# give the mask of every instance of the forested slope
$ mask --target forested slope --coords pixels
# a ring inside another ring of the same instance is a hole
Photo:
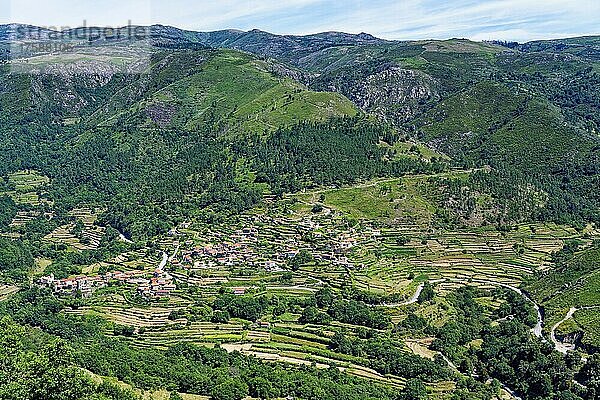
[[[533,44],[518,47],[460,40],[408,42],[383,41],[367,35],[328,33],[303,37],[274,35],[261,31],[196,33],[155,25],[145,46],[135,45],[135,54],[150,61],[143,74],[119,73],[107,60],[90,63],[60,61],[43,73],[17,74],[5,65],[0,101],[2,109],[3,174],[26,168],[40,169],[55,181],[53,196],[75,196],[68,203],[113,198],[147,198],[146,207],[168,204],[163,211],[188,207],[176,204],[212,187],[216,175],[207,172],[219,165],[232,193],[246,192],[253,183],[244,179],[263,168],[256,152],[230,151],[230,143],[256,146],[255,137],[268,138],[276,130],[341,116],[371,115],[381,131],[367,142],[374,147],[381,141],[391,145],[400,140],[419,140],[452,157],[456,167],[492,167],[489,178],[498,181],[487,190],[473,182],[473,189],[489,192],[494,187],[511,186],[513,193],[527,187],[531,195],[524,205],[522,195],[513,208],[536,209],[518,218],[584,222],[598,219],[598,197],[594,188],[598,185],[598,72],[592,59],[580,51],[582,46],[594,49],[593,39],[575,41],[562,47]],[[321,178],[294,172],[286,178],[288,189],[298,190],[297,180],[309,185],[327,183]],[[394,174],[385,161],[356,175],[354,179]],[[373,147],[358,150],[375,164],[390,156]],[[127,43],[91,42],[97,51],[127,48]],[[252,204],[263,185],[250,196],[224,203]],[[309,153],[301,160],[317,164],[324,154]],[[202,195],[198,201],[199,209],[218,200]],[[123,186],[135,187],[136,196],[123,195]],[[254,56],[218,47],[234,48],[259,55]],[[93,154],[92,162],[78,161],[86,154]],[[508,192],[490,194],[509,199]],[[331,139],[321,136],[326,147]],[[270,188],[279,191],[280,183]],[[349,182],[348,176],[338,183]],[[56,62],[54,55],[47,62]]]

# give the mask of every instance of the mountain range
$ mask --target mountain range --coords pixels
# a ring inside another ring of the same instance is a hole
[[[4,174],[23,168],[42,169],[59,183],[62,178],[47,161],[13,154],[40,154],[58,143],[67,150],[98,139],[97,131],[111,130],[111,140],[129,141],[119,130],[156,135],[156,140],[165,141],[163,130],[193,133],[206,128],[209,119],[220,146],[233,141],[237,144],[309,121],[325,123],[332,118],[359,116],[385,130],[389,147],[403,141],[419,141],[452,160],[450,166],[489,167],[512,189],[505,193],[492,193],[504,204],[515,200],[509,193],[529,191],[525,215],[497,217],[501,220],[535,218],[584,221],[598,218],[598,157],[600,121],[598,37],[587,37],[519,44],[474,42],[463,39],[405,42],[381,40],[364,33],[356,35],[334,32],[303,36],[280,36],[257,30],[243,31],[190,32],[167,26],[128,27],[112,32],[87,27],[61,32],[13,24],[0,27],[1,46],[6,57],[1,78],[0,99],[6,161],[2,168]],[[96,182],[86,192],[102,198],[106,188]],[[94,181],[100,173],[87,177],[78,176],[81,171],[71,171],[76,182]],[[124,183],[109,178],[113,196]],[[137,165],[140,155],[135,153],[131,164],[148,171],[148,165]],[[77,187],[69,177],[61,192]],[[15,127],[33,138],[15,137]],[[154,161],[176,156],[160,152]],[[50,141],[40,150],[40,136]],[[52,122],[41,127],[39,120]]]

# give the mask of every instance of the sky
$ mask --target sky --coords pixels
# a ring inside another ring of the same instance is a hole
[[[158,23],[198,31],[226,29],[259,29],[279,34],[307,34],[328,31],[342,31],[352,33],[366,32],[382,38],[404,40],[462,38],[477,40],[506,40],[522,42],[532,40],[600,34],[600,0],[464,0],[448,1],[426,0],[171,0],[106,0],[102,1],[80,0],[0,0],[0,23],[25,23],[47,27],[105,26],[114,27],[128,24],[145,25]]]

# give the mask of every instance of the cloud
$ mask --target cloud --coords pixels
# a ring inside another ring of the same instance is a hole
[[[489,38],[492,33],[501,33],[505,35],[514,35],[511,40],[522,40],[559,35],[564,36],[585,33],[598,33],[597,22],[600,18],[600,2],[587,0],[577,1],[549,0],[544,1],[532,0],[455,1],[447,2],[413,0],[384,5],[375,9],[357,9],[352,16],[336,22],[344,30],[367,30],[374,34],[391,39],[410,39],[464,37],[475,39],[484,37]]]
[[[257,21],[269,16],[282,16],[290,14],[301,8],[317,6],[323,0],[287,0],[283,1],[269,0],[247,0],[243,1],[237,0],[206,1],[194,2],[188,0],[177,0],[168,2],[162,1],[153,1],[153,16],[156,22],[163,20],[163,16],[170,16],[169,23],[175,25],[198,30],[211,30],[231,28],[248,28],[240,25],[252,25],[252,21]]]
[[[70,27],[81,26],[84,22],[88,25],[111,26],[125,26],[130,20],[136,24],[149,24],[152,20],[152,0],[107,0],[103,1],[67,0],[42,1],[36,0],[0,0],[0,20],[7,22],[29,23],[37,26],[56,27],[66,26]]]

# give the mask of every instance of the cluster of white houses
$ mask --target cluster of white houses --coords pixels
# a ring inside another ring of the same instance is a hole
[[[181,250],[177,257],[172,258],[170,262],[174,267],[187,269],[198,268],[216,268],[226,266],[244,265],[264,268],[270,271],[277,271],[281,269],[283,263],[278,261],[265,259],[265,255],[256,249],[256,245],[258,241],[258,231],[254,228],[244,228],[230,235],[226,235],[218,232],[211,232],[210,236],[206,238],[206,244],[202,246],[196,244],[192,241],[185,242],[185,249]],[[172,231],[170,235],[177,235],[177,231]],[[287,256],[294,256],[297,252]]]
[[[147,298],[158,298],[167,296],[173,291],[177,289],[172,276],[158,269],[149,277],[147,277],[148,273],[143,271],[131,271],[123,272],[119,271],[109,272],[103,275],[89,276],[79,276],[63,279],[55,279],[53,274],[43,277],[38,280],[38,285],[52,289],[56,294],[75,294],[79,293],[84,297],[88,297],[92,295],[94,291],[100,288],[105,287],[112,283],[135,286],[138,293]]]

